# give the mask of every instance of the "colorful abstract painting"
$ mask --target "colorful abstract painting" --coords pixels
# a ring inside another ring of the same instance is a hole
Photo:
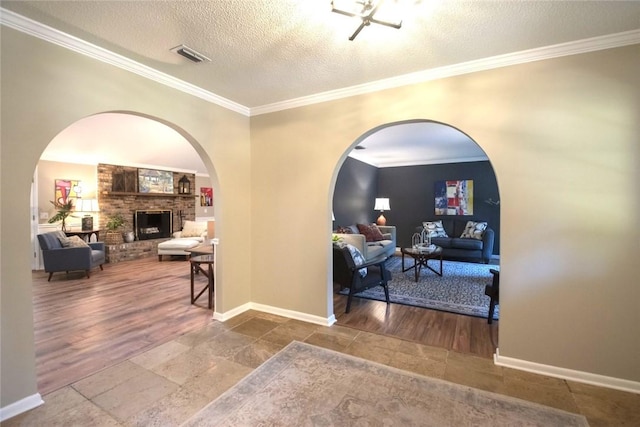
[[[435,184],[435,215],[473,215],[473,180],[448,180],[446,181],[437,181]]]
[[[59,179],[55,179],[55,201],[60,204],[66,203],[70,199],[76,199],[81,196],[82,190],[81,181],[77,180]]]
[[[208,187],[201,187],[200,190],[200,205],[203,206],[213,206],[213,189]]]

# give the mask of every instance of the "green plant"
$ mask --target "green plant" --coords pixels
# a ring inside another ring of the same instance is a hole
[[[49,201],[55,207],[57,211],[56,215],[55,215],[48,220],[49,223],[54,223],[62,220],[62,231],[66,231],[66,221],[67,217],[71,214],[74,208],[73,201],[71,198],[63,202],[55,201]]]
[[[110,231],[115,231],[122,227],[127,222],[124,218],[121,213],[116,213],[116,214],[109,216],[106,224],[106,228]]]
[[[333,234],[332,237],[332,242],[335,243],[339,242],[343,240],[342,237],[339,236],[335,234]]]

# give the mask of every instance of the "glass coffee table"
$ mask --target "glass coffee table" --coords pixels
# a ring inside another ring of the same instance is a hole
[[[401,248],[402,260],[402,271],[405,272],[414,269],[415,279],[416,283],[418,281],[421,268],[424,267],[434,272],[439,276],[443,276],[442,251],[442,247],[436,246],[428,249],[426,248]],[[439,259],[440,263],[440,269],[438,271],[428,265],[428,261],[432,259]],[[414,259],[413,265],[405,268],[405,255],[406,255]]]

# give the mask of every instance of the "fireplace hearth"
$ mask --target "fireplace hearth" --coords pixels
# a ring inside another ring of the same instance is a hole
[[[136,210],[134,218],[135,235],[137,240],[147,240],[172,237],[171,236],[173,228],[172,225],[172,210]]]

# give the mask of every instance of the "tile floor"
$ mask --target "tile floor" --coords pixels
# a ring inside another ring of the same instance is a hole
[[[215,321],[200,331],[187,334],[43,397],[46,404],[4,422],[2,426],[172,426],[183,422],[293,340],[302,341],[407,370],[585,415],[591,426],[640,426],[640,395],[581,384],[495,366],[491,360],[374,334],[340,326],[324,327],[250,310],[224,323]]]

